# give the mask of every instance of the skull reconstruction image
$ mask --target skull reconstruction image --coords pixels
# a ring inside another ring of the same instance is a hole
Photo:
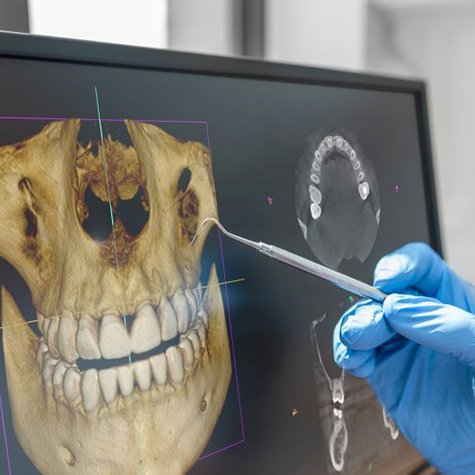
[[[4,355],[9,397],[15,431],[22,448],[41,474],[185,474],[200,456],[212,434],[224,402],[231,377],[231,362],[223,304],[214,265],[208,282],[200,283],[200,261],[205,238],[190,246],[197,227],[205,217],[218,217],[209,149],[197,142],[181,142],[155,125],[125,120],[132,147],[109,136],[99,143],[81,144],[77,138],[82,123],[77,119],[49,123],[42,131],[27,140],[0,148],[0,256],[14,267],[29,287],[37,313],[39,335],[27,324],[10,292],[2,287],[1,304]],[[92,198],[109,209],[109,234],[97,240],[90,225],[92,210],[88,204]],[[140,206],[141,226],[130,226],[121,216],[120,207],[134,199]]]
[[[372,249],[376,239],[380,220],[380,203],[378,183],[371,163],[359,148],[355,140],[341,133],[331,135],[316,134],[309,137],[307,149],[297,172],[296,197],[296,205],[298,222],[307,243],[314,254],[328,267],[338,268],[343,259],[357,258],[361,262],[365,261]]]

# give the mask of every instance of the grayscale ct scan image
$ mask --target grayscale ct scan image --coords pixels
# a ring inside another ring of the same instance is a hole
[[[319,132],[311,135],[307,140],[307,147],[298,167],[295,202],[297,210],[297,219],[307,244],[318,259],[327,266],[335,269],[339,267],[343,259],[357,258],[361,262],[365,261],[374,245],[380,222],[380,202],[378,182],[371,161],[367,158],[355,139],[349,133],[341,132],[330,134]]]
[[[387,414],[384,408],[380,406],[371,389],[364,381],[356,378],[342,369],[337,377],[331,377],[327,368],[329,362],[324,361],[319,343],[319,328],[328,315],[325,314],[312,322],[310,326],[310,340],[312,348],[313,362],[313,369],[315,381],[315,395],[318,407],[319,423],[327,444],[327,467],[328,473],[341,473],[351,475],[369,472],[379,464],[385,458],[397,452],[401,447],[402,441],[399,441],[399,432],[395,423]]]

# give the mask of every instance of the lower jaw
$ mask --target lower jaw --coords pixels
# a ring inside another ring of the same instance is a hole
[[[115,474],[183,474],[192,466],[204,449],[211,435],[225,399],[231,375],[230,355],[223,306],[215,272],[210,281],[206,304],[209,316],[208,346],[192,371],[188,372],[182,384],[152,385],[147,392],[136,388],[128,398],[120,396],[110,405],[102,405],[98,411],[91,413],[76,410],[56,400],[53,387],[45,387],[36,367],[35,354],[38,339],[27,326],[10,294],[3,288],[2,293],[4,330],[3,339],[9,393],[15,431],[23,449],[42,474],[66,474],[83,475],[94,473],[98,475]]]

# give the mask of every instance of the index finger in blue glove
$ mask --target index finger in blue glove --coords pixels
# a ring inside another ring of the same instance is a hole
[[[355,350],[368,350],[376,348],[386,342],[397,333],[387,324],[385,319],[381,304],[367,300],[359,302],[348,310],[342,317],[340,327],[340,340],[347,348]]]
[[[462,363],[475,366],[475,315],[453,306],[444,304],[432,298],[393,294],[386,298],[383,304],[383,310],[388,324],[401,335],[423,346],[444,354],[449,354],[458,358]]]
[[[410,243],[387,255],[379,261],[374,272],[374,285],[387,293],[402,292],[411,287],[415,288],[426,295],[433,296],[437,294],[443,276],[448,270],[447,265],[437,253],[425,243]]]

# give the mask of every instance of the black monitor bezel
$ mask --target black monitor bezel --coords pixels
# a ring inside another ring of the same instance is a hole
[[[393,78],[375,75],[325,69],[307,66],[270,62],[257,59],[215,56],[139,47],[14,33],[0,32],[0,57],[20,58],[72,63],[95,64],[119,67],[234,77],[261,79],[274,81],[321,85],[325,85],[414,94],[421,147],[421,154],[430,241],[430,245],[439,253],[443,253],[439,222],[428,113],[427,88],[424,81]]]
[[[420,80],[411,80],[375,75],[333,70],[293,64],[288,64],[264,61],[259,59],[215,56],[139,47],[7,32],[0,31],[0,58],[29,59],[80,64],[103,65],[115,67],[233,77],[260,79],[272,81],[332,86],[414,94],[421,149],[422,167],[430,241],[430,245],[441,255],[443,251],[440,230],[431,144],[426,83]]]

